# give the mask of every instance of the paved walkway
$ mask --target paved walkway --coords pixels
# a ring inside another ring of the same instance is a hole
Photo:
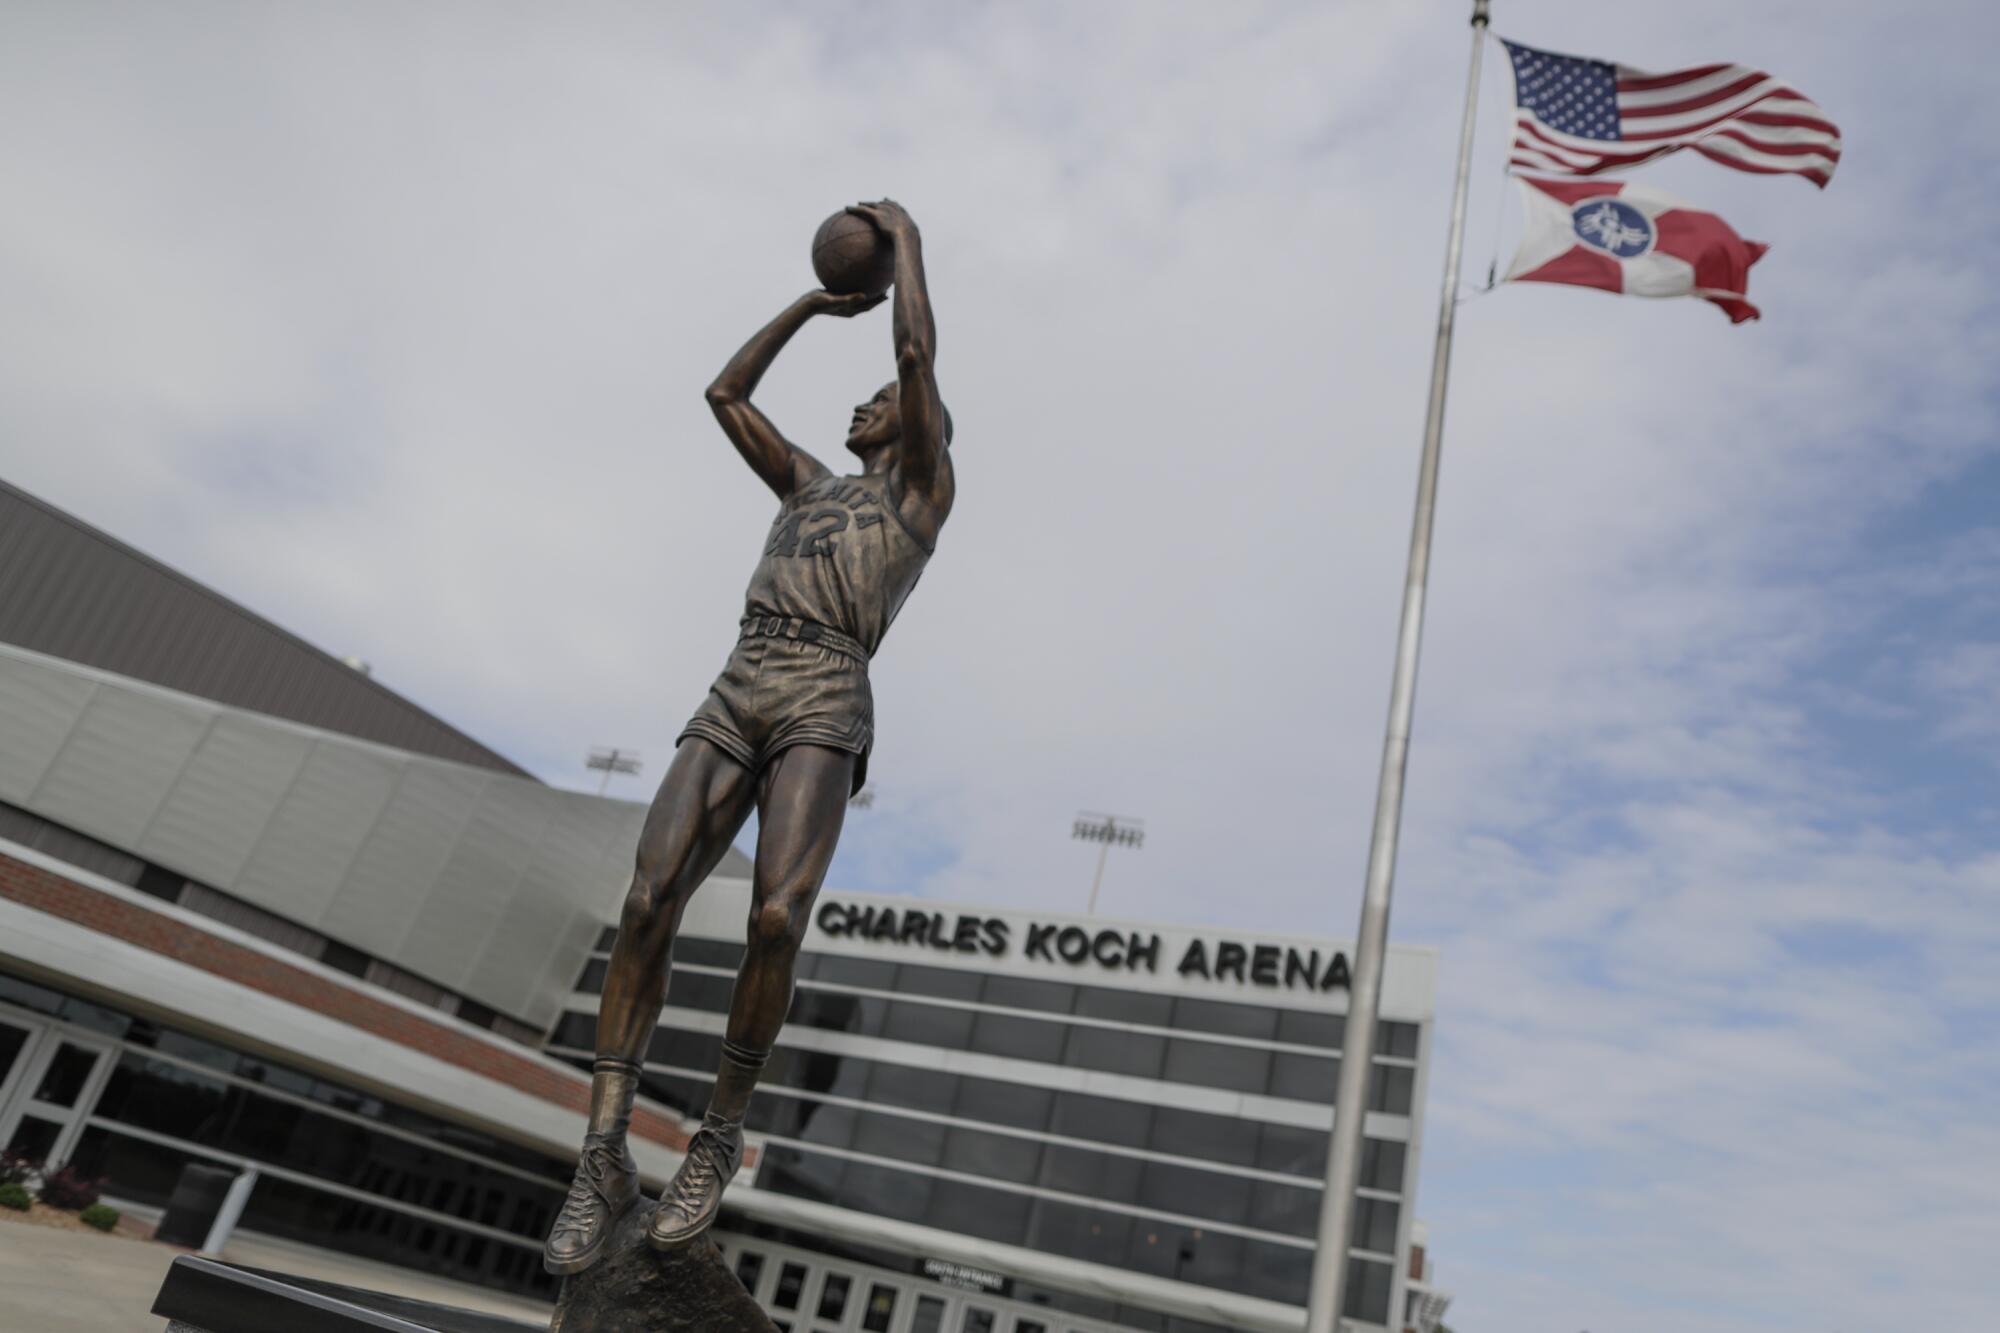
[[[162,1333],[166,1322],[148,1311],[173,1259],[187,1251],[156,1243],[0,1220],[0,1327],[38,1333]],[[385,1265],[255,1237],[238,1237],[223,1256],[229,1261],[546,1323],[552,1308],[523,1299],[499,1295]]]

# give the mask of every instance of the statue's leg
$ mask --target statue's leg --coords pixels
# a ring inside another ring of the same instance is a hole
[[[641,835],[633,879],[626,897],[600,1004],[590,1112],[584,1146],[569,1194],[545,1245],[544,1264],[553,1273],[575,1273],[596,1261],[616,1221],[638,1198],[637,1173],[626,1138],[641,1065],[664,999],[673,937],[688,899],[719,863],[747,816],[758,790],[752,773],[715,745],[696,736],[680,745],[650,809]]]
[[[809,922],[812,904],[826,873],[839,838],[857,757],[846,751],[800,743],[781,751],[764,770],[759,803],[760,821],[746,953],[735,988],[715,1089],[703,1124],[653,1220],[648,1238],[663,1249],[686,1244],[713,1224],[724,1189],[740,1165],[743,1149],[743,1121],[752,1093],[791,1003],[794,963]]]

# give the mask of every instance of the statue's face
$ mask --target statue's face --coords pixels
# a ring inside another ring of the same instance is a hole
[[[852,452],[864,456],[872,450],[894,442],[900,435],[899,389],[897,382],[889,382],[867,401],[855,407],[845,446]]]

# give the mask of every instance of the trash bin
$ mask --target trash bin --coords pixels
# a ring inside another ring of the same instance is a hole
[[[221,1208],[229,1188],[239,1173],[235,1169],[191,1162],[183,1167],[165,1212],[155,1232],[155,1239],[189,1248],[198,1248],[203,1245]]]

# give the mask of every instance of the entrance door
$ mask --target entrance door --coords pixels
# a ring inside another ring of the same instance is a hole
[[[82,1122],[109,1072],[111,1045],[74,1036],[41,1023],[7,1016],[0,1019],[0,1147],[29,1157],[52,1169],[64,1163],[82,1129]]]

